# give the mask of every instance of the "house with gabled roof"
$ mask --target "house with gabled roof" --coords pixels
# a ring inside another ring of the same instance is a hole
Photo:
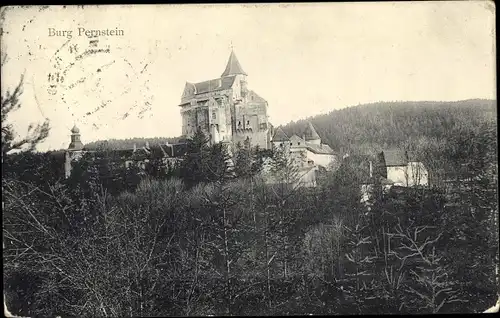
[[[381,168],[382,176],[392,182],[397,186],[409,187],[416,186],[427,186],[429,183],[428,178],[428,171],[422,162],[417,159],[413,153],[405,150],[392,149],[390,150],[384,150],[378,154],[378,163]]]

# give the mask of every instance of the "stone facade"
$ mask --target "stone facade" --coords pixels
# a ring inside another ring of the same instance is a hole
[[[187,138],[192,137],[199,127],[210,139],[210,143],[226,142],[233,146],[248,138],[252,146],[258,146],[268,150],[270,146],[270,126],[267,113],[268,102],[255,92],[248,89],[247,84],[247,77],[233,51],[230,56],[225,70],[219,78],[197,83],[186,83],[181,99],[182,131],[183,137]]]

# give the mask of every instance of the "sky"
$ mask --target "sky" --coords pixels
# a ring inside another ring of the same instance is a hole
[[[2,94],[14,88],[24,73],[24,90],[21,99],[22,107],[8,117],[20,135],[25,134],[30,123],[41,123],[45,119],[50,120],[51,134],[38,150],[67,148],[70,140],[70,129],[76,124],[80,129],[83,142],[116,138],[147,137],[175,137],[181,134],[180,98],[186,81],[195,82],[218,78],[224,70],[232,47],[248,77],[248,87],[267,100],[269,120],[276,126],[300,119],[359,104],[381,101],[429,100],[450,101],[477,98],[496,99],[495,32],[494,3],[486,1],[390,2],[240,5],[160,5],[92,6],[8,7],[2,25],[3,31],[1,49],[8,57],[1,70]],[[84,30],[123,30],[123,36],[110,35],[88,38]],[[72,37],[51,35],[62,30],[72,30]],[[86,49],[94,50],[93,54],[79,55]]]

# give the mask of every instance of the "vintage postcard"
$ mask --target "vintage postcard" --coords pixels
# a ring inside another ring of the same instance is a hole
[[[400,314],[497,312],[499,307],[498,252],[498,195],[495,4],[491,1],[386,2],[136,5],[13,6],[1,7],[1,85],[4,314],[11,317],[103,317]]]

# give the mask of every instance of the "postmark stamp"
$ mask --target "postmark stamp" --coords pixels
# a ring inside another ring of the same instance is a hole
[[[74,122],[82,123],[98,129],[103,125],[109,125],[116,120],[125,119],[131,115],[142,116],[150,110],[152,97],[149,92],[148,81],[144,81],[134,67],[126,57],[122,55],[118,45],[113,45],[109,37],[90,34],[90,36],[70,37],[58,48],[50,58],[48,72],[44,81],[45,88],[44,90],[51,100],[55,100],[57,104],[69,112]]]

